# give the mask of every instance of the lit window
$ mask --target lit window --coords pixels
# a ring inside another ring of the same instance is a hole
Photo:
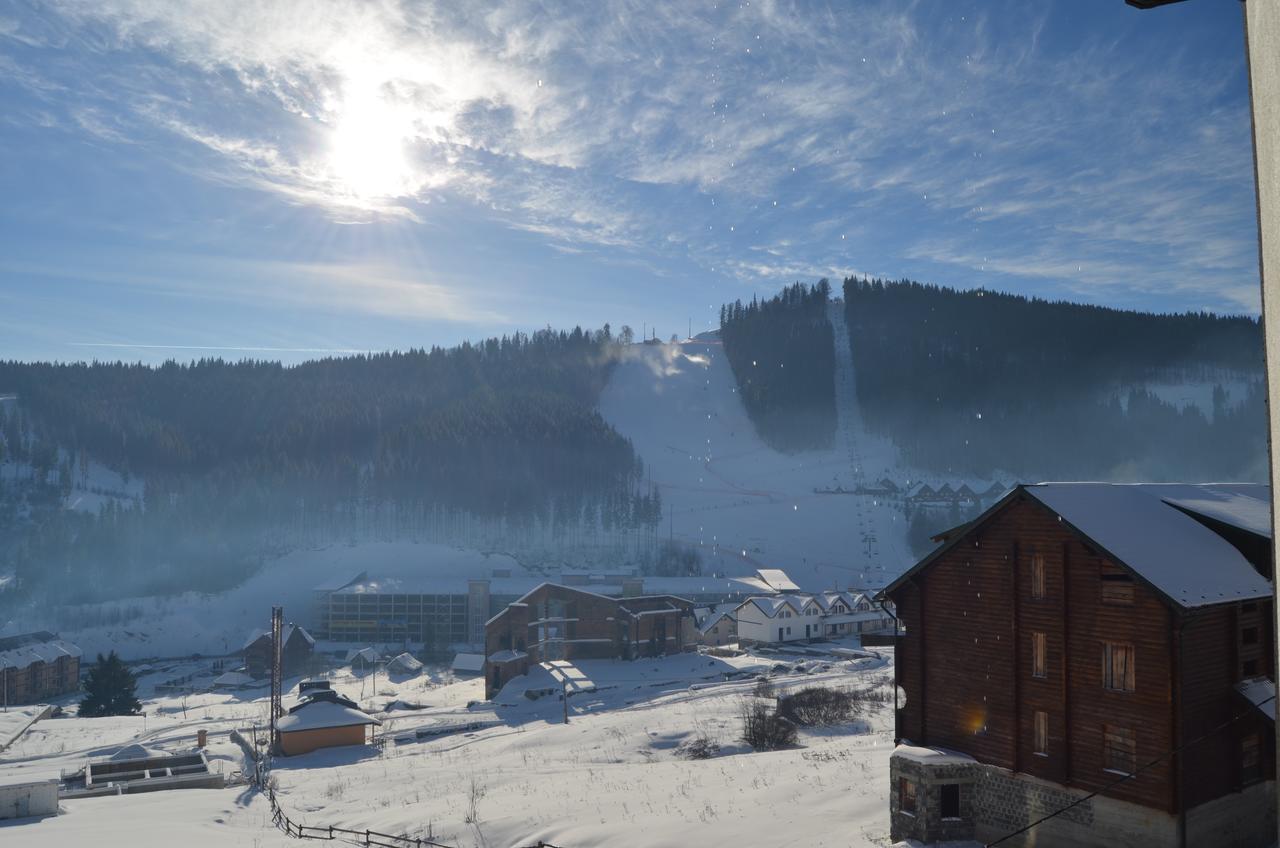
[[[1133,645],[1114,643],[1105,643],[1103,653],[1103,674],[1104,688],[1111,691],[1124,692],[1135,692],[1135,651]]]
[[[1032,673],[1034,677],[1041,678],[1047,677],[1047,662],[1046,635],[1041,632],[1034,632],[1032,636],[1033,658],[1033,666]]]
[[[1036,711],[1034,718],[1034,753],[1041,755],[1047,755],[1048,739],[1048,716],[1047,712],[1041,711]]]
[[[1031,595],[1033,599],[1043,599],[1046,595],[1045,561],[1043,555],[1039,554],[1034,554],[1031,559]]]
[[[1136,736],[1132,730],[1111,725],[1104,725],[1104,738],[1103,763],[1106,770],[1124,774],[1133,774],[1136,768]]]

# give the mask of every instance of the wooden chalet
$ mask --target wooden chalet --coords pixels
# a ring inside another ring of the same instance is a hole
[[[313,659],[315,640],[303,627],[288,622],[282,629],[282,662],[284,676],[288,677],[308,672]],[[241,649],[247,674],[254,679],[262,679],[270,675],[272,660],[272,642],[270,629],[255,631],[246,641]]]
[[[896,652],[898,748],[891,762],[892,838],[996,840],[1078,801],[1082,801],[1003,845],[1263,846],[1275,844],[1274,684],[1270,488],[1258,485],[1136,485],[1051,483],[1017,487],[970,523],[943,537],[944,544],[886,588],[905,630]]]

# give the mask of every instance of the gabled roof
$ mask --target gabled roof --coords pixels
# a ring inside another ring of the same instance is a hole
[[[311,699],[297,706],[277,721],[277,727],[282,733],[357,725],[381,725],[380,720],[345,704],[327,700]]]
[[[776,591],[783,592],[792,592],[799,591],[800,587],[791,580],[784,570],[778,569],[758,569],[756,575],[770,587]]]
[[[732,611],[716,611],[705,616],[698,624],[698,628],[701,633],[706,633],[720,621],[725,618],[731,622],[735,621]]]
[[[1238,528],[1260,530],[1258,502],[1265,501],[1269,512],[1269,487],[1213,484],[1191,485],[1083,483],[1044,483],[1017,487],[965,527],[966,532],[950,534],[944,544],[890,584],[885,591],[891,593],[1023,493],[1056,514],[1060,520],[1102,552],[1131,571],[1171,603],[1186,608],[1271,596],[1271,585],[1234,546],[1187,512],[1193,508]]]
[[[309,644],[314,646],[315,640],[302,626],[291,623],[287,623],[282,626],[282,644],[287,646],[295,634],[295,632]],[[241,651],[248,650],[255,642],[265,637],[269,642],[271,635],[270,629],[255,629],[243,644]]]

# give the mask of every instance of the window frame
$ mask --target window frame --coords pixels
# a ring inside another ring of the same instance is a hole
[[[898,785],[899,811],[910,815],[915,816],[918,810],[918,788],[915,781],[906,777],[900,776]]]
[[[1032,668],[1031,673],[1033,678],[1042,679],[1048,679],[1047,664],[1047,634],[1041,631],[1032,631]]]
[[[1127,694],[1136,692],[1136,649],[1132,643],[1103,642],[1102,669],[1102,680],[1104,691]],[[1118,663],[1121,679],[1119,685],[1115,684]]]
[[[1040,553],[1032,553],[1030,561],[1031,574],[1030,585],[1031,599],[1036,600],[1042,600],[1046,598],[1047,592],[1046,564],[1044,555]]]
[[[1034,714],[1033,733],[1033,753],[1038,756],[1048,757],[1048,711],[1036,710]]]
[[[939,813],[941,821],[958,821],[962,820],[961,812],[960,783],[945,783],[939,785]],[[947,796],[953,794],[954,815],[948,815],[949,800]]]
[[[1103,739],[1103,768],[1106,772],[1132,776],[1137,771],[1137,741],[1136,732],[1129,728],[1104,723],[1102,727]]]

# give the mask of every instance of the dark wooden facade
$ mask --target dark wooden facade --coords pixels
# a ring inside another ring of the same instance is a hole
[[[314,642],[302,627],[289,623],[284,634],[285,640],[282,650],[283,674],[287,677],[306,673],[311,670],[314,652]],[[261,679],[270,675],[272,659],[272,643],[270,631],[258,635],[246,644],[242,650],[246,673],[254,679]]]
[[[1249,783],[1274,778],[1274,730],[1271,722],[1249,706],[1234,688],[1245,677],[1273,675],[1269,600],[1226,603],[1189,609],[1169,601],[1121,563],[1111,561],[1040,502],[1017,489],[981,519],[951,538],[945,550],[889,590],[905,629],[896,654],[898,683],[906,697],[897,715],[897,737],[917,744],[944,747],[968,754],[980,761],[1087,791],[1101,790],[1120,776],[1105,763],[1104,733],[1133,736],[1137,766],[1162,760],[1104,794],[1176,814],[1240,789]],[[1109,691],[1104,684],[1104,651],[1107,643],[1134,647],[1133,691]],[[1262,760],[1258,768],[1246,767],[1242,748],[1259,738]],[[1036,712],[1047,716],[1047,745],[1036,751]],[[1043,677],[1034,673],[1036,634],[1043,634]],[[1034,584],[1039,561],[1043,563],[1043,592]],[[1192,742],[1181,755],[1165,756],[1173,749]],[[1193,741],[1229,721],[1202,741]]]
[[[81,662],[78,648],[45,631],[0,639],[0,689],[6,702],[14,705],[40,702],[78,691]]]

